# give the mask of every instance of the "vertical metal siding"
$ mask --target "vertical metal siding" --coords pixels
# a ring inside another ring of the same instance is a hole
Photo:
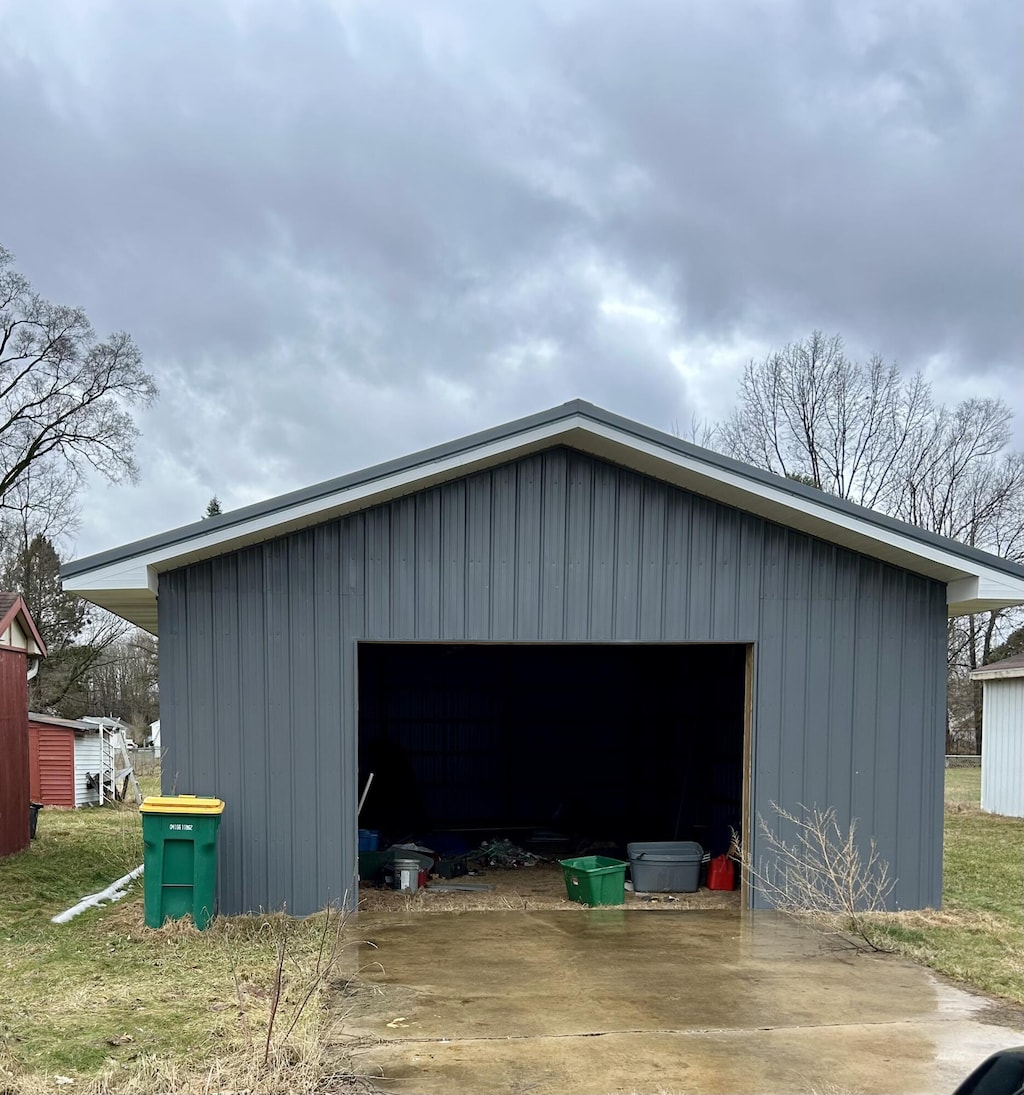
[[[29,743],[26,731],[28,711],[27,700],[26,654],[20,650],[0,649],[0,856],[5,856],[21,850],[29,844]]]
[[[75,733],[74,750],[75,788],[75,806],[98,805],[100,800],[98,788],[88,786],[88,777],[99,773],[102,767],[103,753],[100,734],[97,732]]]
[[[1016,817],[1024,817],[1024,677],[988,679],[982,683],[984,691],[981,806],[984,811]]]
[[[755,642],[753,810],[771,816],[769,803],[835,805],[842,822],[857,816],[861,834],[876,836],[899,878],[896,900],[905,908],[939,903],[941,893],[941,776],[944,716],[945,610],[943,586],[570,450],[557,449],[160,577],[161,695],[169,763],[164,768],[165,788],[219,794],[229,803],[221,831],[220,902],[225,911],[277,907],[304,914],[351,891],[355,871],[357,772],[356,643],[361,639],[584,641]],[[487,748],[469,694],[436,709],[433,749],[447,720],[458,719],[467,748]],[[442,757],[445,771],[459,769],[459,756]]]

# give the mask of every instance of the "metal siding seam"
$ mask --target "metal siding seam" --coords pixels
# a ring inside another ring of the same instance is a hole
[[[188,715],[190,730],[187,751],[180,758],[180,790],[196,793],[197,764],[196,753],[202,746],[202,734],[210,731],[203,724],[210,697],[205,669],[211,658],[211,642],[207,583],[203,581],[205,568],[202,563],[189,568],[189,590],[188,605],[191,639],[188,650],[190,687],[189,691],[190,707]]]
[[[567,548],[568,558],[566,585],[566,620],[565,637],[570,640],[586,640],[590,635],[591,558],[590,543],[592,532],[592,465],[579,454],[570,452],[569,459],[570,476],[567,494],[568,528]]]
[[[260,812],[261,796],[258,789],[266,786],[266,732],[267,718],[265,688],[265,619],[264,552],[262,548],[250,548],[239,554],[239,594],[238,607],[241,693],[238,697],[242,738],[242,759],[239,783],[241,800],[234,804],[227,802],[226,811],[234,809],[241,834],[238,851],[241,861],[240,887],[229,903],[229,912],[244,912],[256,907],[262,902],[258,896],[267,892],[268,878],[266,819]]]
[[[664,607],[662,617],[662,635],[666,641],[686,639],[686,629],[684,621],[686,606],[686,540],[687,534],[686,511],[688,496],[678,491],[668,491],[666,497],[665,537],[663,573]]]
[[[390,627],[391,604],[390,597],[390,570],[391,564],[390,541],[391,531],[390,527],[391,511],[390,506],[384,505],[368,511],[366,517],[366,538],[367,542],[365,567],[367,594],[367,638],[380,638],[388,634]]]
[[[267,730],[268,767],[263,801],[274,806],[263,811],[267,828],[268,880],[267,900],[269,909],[279,909],[290,897],[292,831],[290,825],[293,788],[293,768],[289,738],[290,725],[291,645],[288,625],[290,600],[288,558],[288,538],[271,544],[268,554],[268,614],[269,634],[267,676]]]
[[[898,835],[897,858],[899,873],[905,876],[904,864],[914,864],[918,877],[915,889],[922,892],[921,866],[924,862],[922,838],[922,818],[923,783],[928,778],[926,768],[921,762],[925,752],[923,746],[928,734],[926,723],[928,706],[924,683],[924,669],[925,645],[904,640],[900,696],[900,747],[898,761],[899,784],[896,817]],[[927,626],[925,580],[908,575],[905,609],[911,632],[919,631]]]
[[[566,633],[566,599],[568,551],[567,460],[566,450],[560,448],[545,454],[543,462],[541,535],[541,574],[539,611],[540,637],[546,640],[562,640]]]
[[[664,486],[646,477],[643,481],[641,504],[641,559],[638,596],[639,610],[638,632],[640,639],[657,641],[663,638],[664,592],[666,493]]]
[[[736,604],[737,568],[736,550],[734,540],[735,512],[719,505],[712,508],[711,517],[713,523],[714,569],[710,592],[710,638],[717,641],[727,640],[729,636],[736,634],[737,608]]]
[[[807,676],[808,642],[808,570],[806,556],[810,546],[806,541],[784,532],[781,540],[785,561],[783,570],[785,584],[782,606],[783,669],[780,770],[780,804],[791,810],[800,802],[810,806],[823,804],[806,802],[804,759],[807,746],[806,706],[809,683]]]
[[[619,468],[616,478],[615,587],[613,626],[613,633],[616,639],[637,640],[639,631],[639,586],[641,565],[640,542],[642,513],[641,480],[636,473]]]
[[[840,816],[852,816],[853,794],[853,724],[855,697],[854,676],[856,641],[856,616],[858,585],[858,559],[844,552],[837,552],[835,563],[835,610],[831,641],[831,663],[841,671],[833,676],[830,691],[829,719],[832,739],[830,746],[828,784],[830,801]]]
[[[513,633],[516,639],[534,640],[539,637],[541,574],[541,525],[542,501],[541,456],[528,456],[517,462],[516,469],[515,543],[516,549],[514,574],[515,580],[515,615]]]
[[[596,463],[594,467],[591,553],[590,639],[606,641],[613,637],[615,564],[616,469],[604,463]]]
[[[761,577],[764,536],[764,523],[744,514],[738,514],[741,526],[740,549],[742,562],[738,594],[737,635],[747,641],[754,641],[759,633],[760,621]]]
[[[158,663],[158,677],[160,693],[162,740],[165,753],[174,747],[175,728],[180,718],[180,692],[187,688],[187,673],[182,672],[179,663],[179,653],[182,648],[181,629],[185,621],[181,609],[179,591],[182,571],[171,571],[158,576],[158,626],[161,636]],[[161,765],[161,793],[170,794],[170,766],[165,760]],[[79,803],[78,750],[76,746],[76,807]],[[172,761],[176,754],[169,754]]]
[[[492,580],[491,585],[491,639],[510,639],[514,636],[515,622],[515,557],[516,549],[514,521],[516,495],[515,466],[504,466],[494,469],[491,482],[492,498],[490,535]]]
[[[362,540],[365,536],[365,526],[346,523],[343,530],[352,536],[347,552],[342,544],[342,553],[351,563],[351,583],[340,591],[337,650],[340,661],[341,695],[338,710],[340,721],[335,785],[339,787],[335,817],[341,843],[337,874],[328,875],[328,884],[340,887],[341,893],[323,894],[339,900],[346,895],[351,903],[357,895],[357,873],[358,723],[358,686],[357,641],[365,632],[365,616],[366,576],[356,565],[363,554]],[[331,847],[330,839],[324,847]]]
[[[854,649],[854,715],[851,727],[853,741],[851,775],[851,815],[863,819],[873,814],[873,779],[865,779],[865,772],[874,768],[874,723],[877,711],[877,684],[880,617],[874,573],[861,556],[858,568],[860,577],[856,615]]]
[[[712,547],[709,541],[710,532],[707,517],[707,500],[698,496],[690,496],[690,518],[688,530],[686,635],[692,641],[705,641],[709,638],[710,612],[710,582],[708,578],[709,558]]]
[[[886,568],[883,581],[883,607],[898,606],[899,610],[890,614],[883,627],[879,645],[879,710],[876,718],[875,761],[876,798],[873,833],[860,836],[875,836],[884,856],[899,871],[904,867],[900,853],[899,803],[901,796],[901,738],[910,730],[902,718],[902,690],[909,685],[906,670],[907,650],[904,631],[907,613],[907,592],[904,572]]]
[[[921,905],[927,904],[940,908],[942,896],[943,823],[944,817],[944,741],[938,733],[945,723],[947,687],[947,620],[945,588],[939,583],[929,582],[935,624],[931,632],[933,647],[933,693],[932,714],[927,723],[936,730],[924,743],[932,749],[932,777],[929,782],[932,804],[930,832],[933,850],[928,897],[924,896],[922,888],[915,903]]]
[[[315,696],[315,680],[311,679],[311,634],[315,623],[312,615],[314,563],[312,553],[315,543],[310,530],[304,530],[289,539],[289,587],[288,620],[290,662],[288,737],[292,763],[291,788],[292,795],[289,812],[290,842],[292,850],[289,865],[291,879],[287,905],[297,913],[307,908],[310,883],[316,888],[316,865],[308,863],[308,854],[313,833],[307,828],[309,799],[315,783],[315,769],[309,762],[305,736],[315,734],[315,713],[312,702]]]
[[[211,603],[213,624],[211,668],[215,676],[215,687],[210,698],[210,710],[214,716],[214,724],[210,729],[209,737],[213,747],[213,767],[212,780],[207,790],[217,797],[238,800],[237,759],[240,743],[240,734],[237,726],[239,685],[238,656],[237,584],[234,579],[238,556],[224,556],[211,561]],[[240,856],[226,854],[223,842],[218,838],[218,890],[236,894],[240,888]]]
[[[828,781],[831,728],[827,720],[830,701],[832,669],[829,637],[832,631],[835,607],[834,595],[828,586],[835,580],[831,556],[824,544],[814,541],[811,545],[810,587],[806,613],[806,630],[804,722],[804,771],[805,799],[830,805]]]
[[[440,521],[438,488],[434,488],[414,495],[415,535],[414,576],[415,598],[415,636],[419,639],[436,639],[440,632],[440,602],[439,598],[440,574]]]
[[[466,634],[466,581],[467,577],[466,550],[468,533],[466,515],[465,480],[458,480],[441,488],[440,509],[440,564],[439,568],[441,617],[439,634],[443,638],[463,638]]]
[[[314,653],[316,630],[316,556],[318,541],[315,529],[307,529],[291,538],[289,556],[289,603],[290,669],[289,739],[292,757],[292,800],[289,814],[291,833],[291,887],[287,906],[298,914],[315,909],[320,865],[315,856],[317,841],[315,739],[319,732],[316,716],[316,688]]]
[[[480,640],[488,638],[490,634],[490,600],[491,594],[490,539],[491,477],[490,473],[470,477],[466,482],[467,490],[466,505],[467,545],[466,638]]]
[[[390,555],[391,561],[390,622],[389,637],[413,638],[415,634],[414,519],[413,515],[414,495],[389,503],[390,519]]]
[[[756,861],[761,854],[761,839],[757,829],[757,818],[761,815],[772,830],[779,829],[770,807],[772,801],[781,804],[781,772],[783,741],[782,719],[783,689],[783,600],[780,594],[778,556],[781,530],[769,524],[765,529],[762,548],[762,593],[755,682],[757,735],[753,745],[753,762],[756,774],[756,793],[752,795],[751,810],[753,853]]]

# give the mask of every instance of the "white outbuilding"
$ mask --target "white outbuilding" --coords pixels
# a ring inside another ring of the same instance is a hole
[[[982,667],[971,674],[972,679],[983,682],[983,733],[981,807],[986,812],[1024,818],[1024,653]]]

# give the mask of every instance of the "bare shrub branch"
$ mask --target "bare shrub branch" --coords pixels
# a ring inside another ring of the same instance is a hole
[[[737,834],[733,834],[747,881],[777,910],[808,917],[820,925],[847,938],[856,948],[879,950],[868,915],[885,911],[895,884],[887,861],[881,858],[873,837],[864,852],[856,838],[856,818],[843,830],[833,807],[823,809],[797,804],[798,813],[771,803],[777,821],[791,834],[788,838],[758,813],[758,828],[766,852],[754,863],[748,850],[740,846]]]

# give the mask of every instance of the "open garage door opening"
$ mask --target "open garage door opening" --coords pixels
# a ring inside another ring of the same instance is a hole
[[[360,828],[380,830],[382,842],[445,843],[449,836],[468,843],[503,836],[524,847],[551,845],[567,855],[595,851],[624,857],[629,841],[695,840],[713,854],[726,851],[733,831],[744,833],[749,709],[750,647],[742,644],[621,644],[361,643],[358,649],[359,695],[359,786],[364,787],[371,772],[374,778],[359,820]]]

